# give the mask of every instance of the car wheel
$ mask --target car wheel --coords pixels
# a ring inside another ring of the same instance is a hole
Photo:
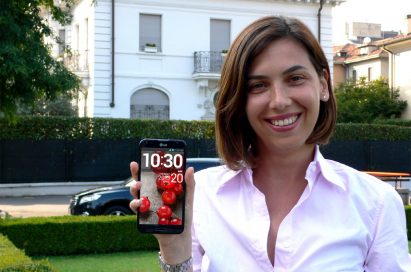
[[[122,206],[112,206],[105,210],[104,214],[107,215],[112,215],[119,216],[130,215],[131,213],[131,211],[129,209]]]

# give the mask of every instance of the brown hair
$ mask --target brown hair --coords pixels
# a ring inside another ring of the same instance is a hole
[[[297,19],[282,17],[268,16],[257,20],[245,28],[237,37],[231,46],[224,63],[219,84],[219,91],[216,103],[216,142],[219,155],[230,169],[238,169],[247,164],[253,167],[257,161],[258,151],[249,147],[255,147],[257,138],[249,122],[245,112],[247,97],[247,80],[248,70],[252,62],[270,43],[281,38],[290,37],[294,39],[305,47],[309,56],[310,60],[319,76],[323,76],[325,71],[329,75],[325,77],[328,83],[329,99],[326,103],[321,100],[318,118],[313,131],[305,143],[326,144],[334,130],[336,119],[336,104],[331,85],[329,65],[321,46],[306,25]]]

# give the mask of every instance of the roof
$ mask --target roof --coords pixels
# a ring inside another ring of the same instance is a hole
[[[359,62],[372,59],[385,58],[389,55],[385,52],[382,48],[374,45],[368,45],[366,46],[362,45],[358,45],[350,43],[340,46],[333,46],[334,59],[334,63],[337,64]]]
[[[346,0],[323,0],[323,4],[338,5],[344,2],[346,2]],[[285,0],[283,1],[292,2],[297,2],[314,3],[320,3],[320,0]]]
[[[394,46],[399,44],[406,43],[411,46],[411,33],[406,34],[401,34],[390,38],[374,41],[364,45],[349,43],[342,45],[333,46],[334,59],[334,63],[337,64],[359,62],[372,59],[381,58],[387,58],[388,54],[385,49],[387,47]]]
[[[399,43],[404,41],[411,40],[411,33],[407,33],[409,34],[401,34],[394,37],[381,40],[375,41],[374,43],[379,46],[383,46],[390,45],[395,43]]]

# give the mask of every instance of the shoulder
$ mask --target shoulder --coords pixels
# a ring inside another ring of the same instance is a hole
[[[367,201],[375,201],[382,202],[386,197],[401,200],[398,194],[393,186],[388,183],[381,180],[364,172],[355,169],[351,167],[341,163],[331,160],[324,160],[327,166],[327,170],[332,172],[332,175],[328,175],[328,178],[332,177],[337,179],[344,185],[346,190],[349,194],[356,195]]]

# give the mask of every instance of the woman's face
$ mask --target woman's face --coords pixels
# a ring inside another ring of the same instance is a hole
[[[272,43],[254,59],[249,70],[247,81],[248,96],[246,106],[246,113],[250,124],[257,136],[258,149],[260,155],[268,154],[264,152],[283,154],[303,148],[315,125],[319,114],[320,100],[327,101],[329,97],[327,81],[328,73],[320,77],[311,63],[306,49],[298,42],[290,38],[282,38]]]

